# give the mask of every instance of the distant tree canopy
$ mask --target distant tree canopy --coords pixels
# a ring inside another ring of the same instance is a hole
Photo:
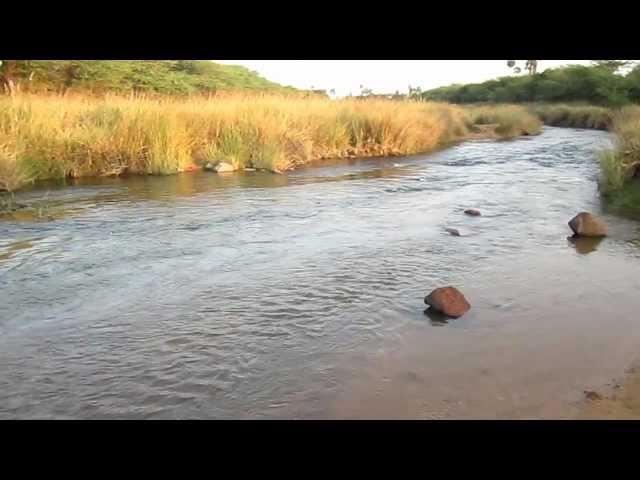
[[[284,87],[268,80],[242,66],[217,64],[210,61],[179,60],[175,61],[98,61],[94,60],[80,61],[50,61],[4,60],[0,66],[0,90],[14,90],[18,88],[25,91],[65,91],[69,89],[96,92],[152,92],[166,94],[182,94],[214,92],[220,90],[244,89],[294,92],[298,90],[291,87]]]
[[[636,65],[626,76],[617,73],[620,69],[631,64],[595,63],[591,66],[573,65],[524,76],[511,76],[476,84],[454,85],[433,89],[422,93],[421,98],[425,100],[445,101],[453,103],[502,102],[518,103],[529,102],[582,102],[594,104],[616,106],[634,102],[640,102],[640,65]]]
[[[613,73],[620,73],[620,71],[634,65],[635,62],[627,60],[597,60],[593,61],[594,65],[605,69]]]

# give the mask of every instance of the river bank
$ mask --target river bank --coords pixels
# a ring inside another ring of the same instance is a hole
[[[584,393],[587,400],[585,407],[574,418],[578,420],[640,420],[640,368],[637,366],[627,369],[627,375],[620,383],[616,382],[607,388],[606,392],[588,391]]]
[[[50,179],[129,174],[158,175],[178,173],[201,168],[208,163],[227,162],[234,170],[261,169],[277,172],[287,171],[320,159],[408,155],[428,152],[466,137],[473,132],[475,123],[495,123],[497,136],[507,138],[539,131],[540,123],[521,107],[499,106],[483,109],[481,118],[474,111],[443,103],[397,101],[282,97],[273,95],[245,96],[234,95],[205,99],[156,98],[109,96],[102,98],[75,96],[22,95],[0,97],[0,190],[13,191],[30,182]]]
[[[600,169],[599,191],[607,203],[608,208],[625,215],[640,217],[640,107],[634,105],[615,109],[601,106],[578,104],[548,103],[550,104],[518,104],[546,125],[555,127],[604,130],[613,133],[615,140],[612,147],[599,152]],[[486,109],[491,109],[492,105],[464,106],[469,111]],[[522,110],[513,110],[513,116],[521,115]]]

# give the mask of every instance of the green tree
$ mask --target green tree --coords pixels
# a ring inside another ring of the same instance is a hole
[[[410,84],[408,90],[408,98],[411,99],[421,99],[423,98],[422,91],[421,87],[417,87],[413,88]]]
[[[622,70],[626,69],[632,66],[635,62],[627,60],[595,60],[591,62],[594,66],[602,68],[612,73],[618,73]]]
[[[640,102],[640,65],[636,65],[626,77],[625,80],[627,87],[628,96],[630,100],[636,102]]]

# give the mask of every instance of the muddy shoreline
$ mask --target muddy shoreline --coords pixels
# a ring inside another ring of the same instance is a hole
[[[585,405],[581,411],[572,419],[581,420],[640,420],[640,363],[636,361],[634,365],[627,370],[627,375],[623,378],[621,382],[614,382],[607,391],[595,392],[585,392]]]

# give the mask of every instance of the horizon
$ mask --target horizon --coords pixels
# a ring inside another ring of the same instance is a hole
[[[240,65],[258,73],[266,79],[284,85],[306,90],[310,89],[330,91],[335,89],[335,98],[360,94],[361,88],[370,89],[376,94],[407,93],[409,87],[420,87],[423,91],[454,84],[478,83],[501,77],[517,75],[507,66],[507,60],[351,60],[213,60],[217,63],[228,65]],[[571,64],[584,65],[590,64],[591,60],[538,60],[538,72]],[[527,75],[524,71],[524,60],[515,60],[524,72],[517,76]]]

